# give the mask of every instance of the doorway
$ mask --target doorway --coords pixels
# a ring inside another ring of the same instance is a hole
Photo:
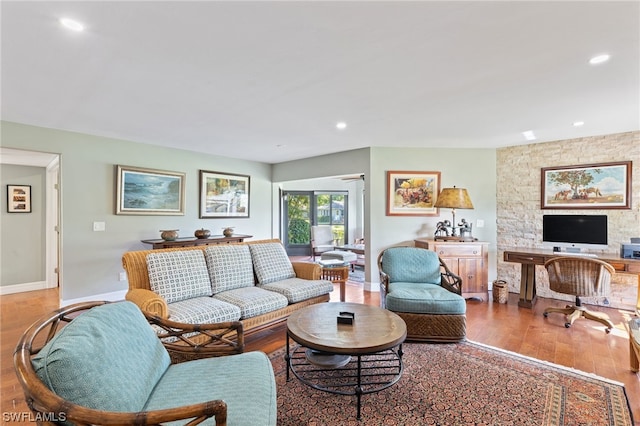
[[[311,256],[311,226],[318,225],[326,225],[331,226],[335,245],[342,245],[349,241],[348,228],[348,191],[283,191],[282,196],[282,239],[288,254],[292,256]]]
[[[45,179],[43,191],[45,195],[44,210],[36,213],[42,214],[44,223],[44,250],[33,249],[33,253],[43,252],[45,269],[42,281],[11,284],[0,287],[0,294],[8,294],[50,288],[55,288],[61,286],[60,225],[59,191],[60,159],[60,154],[24,150],[0,147],[0,164],[19,166],[38,167],[44,170]]]

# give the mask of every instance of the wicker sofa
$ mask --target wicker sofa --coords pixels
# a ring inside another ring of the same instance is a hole
[[[246,335],[286,320],[290,313],[305,306],[328,301],[333,287],[332,282],[320,279],[321,271],[319,265],[308,262],[291,262],[280,240],[270,239],[228,244],[152,250],[133,251],[123,254],[122,262],[128,276],[129,288],[125,298],[133,302],[144,312],[177,322],[191,324],[218,323],[232,321],[241,321]]]

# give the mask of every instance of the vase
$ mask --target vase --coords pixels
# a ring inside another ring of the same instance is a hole
[[[178,236],[178,229],[174,229],[176,230],[160,230],[161,234],[161,238],[166,241],[175,241]]]
[[[210,234],[210,231],[207,229],[202,228],[202,229],[197,230],[194,232],[194,236],[199,239],[204,239],[209,238]]]
[[[223,235],[226,237],[231,237],[233,234],[233,228],[229,227],[223,229]]]

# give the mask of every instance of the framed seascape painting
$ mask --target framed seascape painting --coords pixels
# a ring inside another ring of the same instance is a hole
[[[185,207],[185,173],[117,165],[116,170],[116,214],[129,215],[184,215]]]
[[[31,213],[32,209],[31,202],[31,185],[7,185],[7,213]]]
[[[440,190],[440,172],[430,171],[423,172],[419,171],[387,171],[387,185],[386,216],[438,216],[438,209],[433,206]]]
[[[208,171],[200,170],[200,218],[249,218],[250,185],[250,176],[246,175],[224,173],[212,171]]]
[[[617,162],[545,168],[541,168],[541,209],[629,209],[631,205],[631,179],[632,161]]]

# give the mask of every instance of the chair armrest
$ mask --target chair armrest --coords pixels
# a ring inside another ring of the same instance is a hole
[[[169,422],[190,420],[189,425],[199,424],[215,416],[215,426],[227,426],[227,403],[222,400],[213,400],[191,405],[159,410],[126,413],[122,412],[111,412],[92,409],[77,405],[56,396],[60,404],[53,408],[49,405],[43,406],[38,405],[37,401],[32,401],[34,406],[32,410],[47,415],[56,414],[60,418],[64,415],[64,420],[69,423],[76,424],[98,425],[127,424],[164,424]]]
[[[242,353],[244,349],[244,340],[243,325],[240,321],[200,324],[192,324],[180,323],[149,314],[143,311],[149,323],[156,326],[156,331],[158,336],[167,350],[172,356],[172,360],[182,361],[208,357],[222,356]]]
[[[296,277],[304,279],[313,280],[317,280],[321,279],[321,268],[318,264],[310,262],[292,262]]]
[[[163,318],[167,319],[169,316],[168,304],[162,297],[152,291],[144,289],[131,289],[126,293],[125,299],[134,303],[144,312]]]
[[[442,287],[461,296],[462,292],[462,278],[450,271],[444,262],[440,258],[441,272],[441,283]]]

